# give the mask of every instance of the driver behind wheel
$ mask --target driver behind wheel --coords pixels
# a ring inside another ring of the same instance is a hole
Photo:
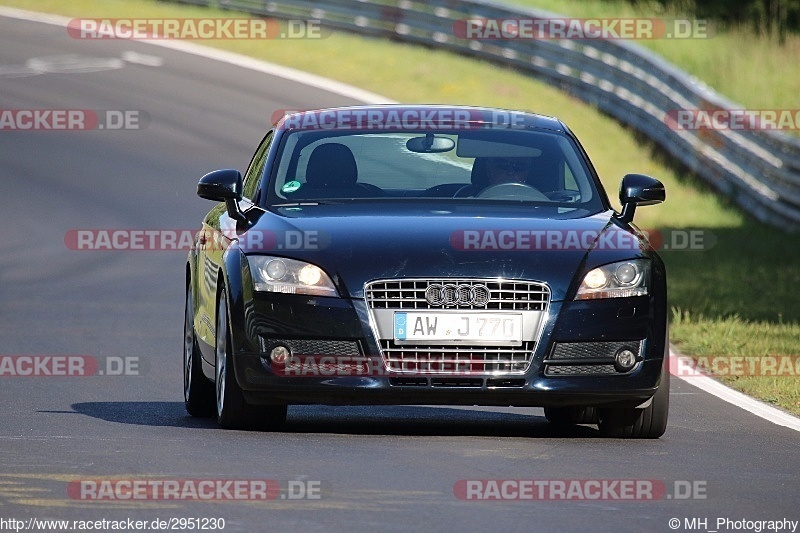
[[[492,157],[475,157],[471,174],[471,184],[460,189],[454,196],[496,199],[512,198],[522,200],[549,201],[548,197],[540,191],[537,182],[541,180],[532,158],[519,156],[496,156]]]
[[[507,183],[516,183],[527,184],[527,180],[532,166],[531,158],[525,157],[488,157],[486,161],[487,186],[497,185]]]

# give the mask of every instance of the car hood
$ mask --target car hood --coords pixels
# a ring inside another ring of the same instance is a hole
[[[521,217],[521,207],[507,208],[495,206],[388,203],[379,205],[351,204],[309,205],[274,208],[261,214],[253,227],[239,236],[239,246],[245,254],[266,254],[293,258],[316,264],[329,274],[342,294],[355,298],[363,297],[365,283],[379,279],[410,278],[502,278],[540,281],[549,284],[553,301],[564,299],[577,275],[597,265],[642,255],[644,248],[636,233],[612,222],[610,211],[583,217],[578,209],[560,213],[554,208],[530,208],[530,215]]]

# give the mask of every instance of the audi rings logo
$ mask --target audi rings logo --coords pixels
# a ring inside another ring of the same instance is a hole
[[[432,284],[425,290],[425,300],[432,306],[443,306],[447,307],[458,306],[485,306],[488,302],[490,298],[490,294],[489,290],[485,285],[479,284],[472,285],[466,284]]]

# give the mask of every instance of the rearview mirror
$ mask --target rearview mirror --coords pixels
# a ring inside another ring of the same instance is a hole
[[[238,221],[247,222],[247,218],[239,207],[238,202],[242,199],[243,183],[242,176],[237,170],[231,169],[224,169],[211,172],[203,176],[200,180],[197,186],[197,194],[202,198],[219,202],[225,201],[228,215],[232,218]]]
[[[617,217],[622,223],[631,223],[637,206],[642,205],[652,205],[660,203],[665,200],[665,188],[661,182],[649,176],[638,174],[626,174],[622,180],[619,194],[619,198],[623,208],[621,213]]]
[[[438,153],[450,151],[455,147],[455,141],[448,137],[438,137],[431,133],[427,133],[424,137],[413,137],[406,142],[406,148],[410,151],[416,153]]]

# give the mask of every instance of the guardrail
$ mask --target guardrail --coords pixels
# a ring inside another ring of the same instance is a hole
[[[317,20],[328,26],[353,32],[446,49],[508,66],[534,75],[591,104],[647,137],[701,178],[759,220],[789,230],[800,228],[800,139],[775,130],[693,130],[670,127],[666,118],[670,111],[696,109],[711,110],[742,109],[657,55],[635,44],[620,40],[467,40],[457,36],[453,25],[458,21],[479,18],[494,19],[547,18],[558,17],[553,13],[479,0],[435,0],[428,2],[412,0],[169,0],[175,2],[218,7],[267,17]]]

